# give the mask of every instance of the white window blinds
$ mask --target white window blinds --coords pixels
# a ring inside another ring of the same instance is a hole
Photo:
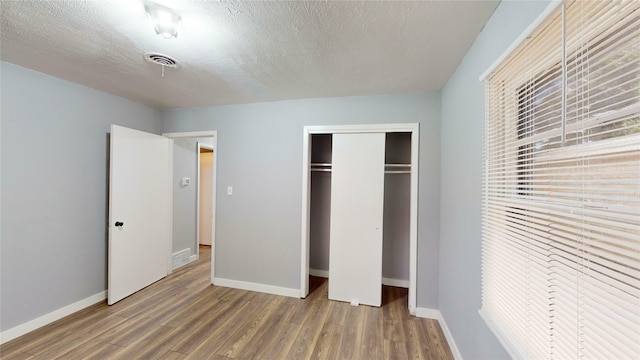
[[[549,359],[640,359],[640,1],[566,1],[486,79],[485,175],[483,205],[483,295],[482,316],[514,357]]]

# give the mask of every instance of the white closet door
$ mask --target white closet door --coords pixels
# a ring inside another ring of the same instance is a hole
[[[382,257],[385,143],[385,133],[366,133],[364,134],[334,134],[332,149],[332,174],[330,232],[329,299],[376,306],[381,306]]]

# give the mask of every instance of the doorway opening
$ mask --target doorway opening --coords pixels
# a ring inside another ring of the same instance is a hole
[[[169,256],[175,258],[176,254],[184,251],[192,254],[187,262],[180,265],[178,267],[200,259],[205,260],[211,259],[210,271],[212,284],[214,272],[215,250],[215,200],[217,153],[216,149],[217,141],[217,131],[205,131],[202,132],[166,133],[162,135],[174,139],[174,154],[172,170],[173,213],[172,252]],[[201,250],[206,251],[206,256],[201,256]]]
[[[213,207],[212,200],[213,199],[212,192],[214,191],[213,182],[213,157],[214,153],[213,146],[198,142],[198,167],[197,208],[197,230],[198,248],[200,249],[204,246],[211,246],[212,242],[212,232],[214,231],[212,207]]]

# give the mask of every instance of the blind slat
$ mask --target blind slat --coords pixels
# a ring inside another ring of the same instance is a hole
[[[483,154],[485,161],[483,192],[482,239],[483,316],[517,354],[526,358],[640,358],[640,1],[594,1],[572,0],[564,3],[565,23],[559,8],[486,78],[486,122]],[[566,49],[562,51],[564,27]]]

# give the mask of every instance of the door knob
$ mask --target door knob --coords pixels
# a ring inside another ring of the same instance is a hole
[[[120,227],[124,225],[124,223],[120,221],[116,221],[115,224],[116,227]]]

